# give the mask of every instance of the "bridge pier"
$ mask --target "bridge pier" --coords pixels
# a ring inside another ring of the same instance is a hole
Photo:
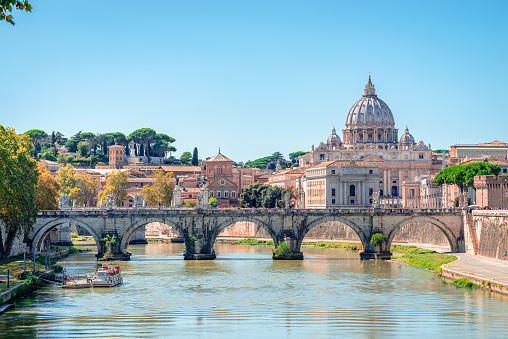
[[[184,242],[186,247],[186,251],[183,256],[184,256],[184,260],[212,260],[216,259],[216,255],[210,240],[202,235],[193,235],[183,234]]]

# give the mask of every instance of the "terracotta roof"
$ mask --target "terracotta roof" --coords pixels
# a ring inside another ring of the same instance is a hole
[[[161,166],[164,171],[171,172],[201,172],[201,167],[199,166],[174,166],[169,165],[165,166]]]
[[[211,158],[205,161],[208,162],[233,162],[232,160],[226,157],[220,153],[218,153],[218,154]]]

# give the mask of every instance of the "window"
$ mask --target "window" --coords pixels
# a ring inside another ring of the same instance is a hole
[[[335,174],[335,170],[331,170],[331,174]]]
[[[210,191],[210,197],[213,197],[213,191]]]
[[[392,173],[392,176],[395,177],[396,176],[396,172],[395,169]]]
[[[336,191],[334,187],[331,191],[331,195],[334,196],[336,195]]]
[[[217,198],[221,198],[221,191],[217,191]]]
[[[355,196],[355,185],[350,185],[350,196]]]
[[[228,191],[224,191],[224,198],[228,198],[229,196],[229,192]]]
[[[373,188],[369,188],[369,196],[372,196],[373,194]]]
[[[369,170],[369,174],[373,174],[373,170]]]
[[[231,197],[234,198],[236,197],[236,192],[235,191],[231,191]]]
[[[419,154],[419,159],[424,159],[424,155],[423,154]]]
[[[325,158],[324,154],[320,154],[320,160],[324,160]]]
[[[332,204],[335,204],[336,203],[334,198],[333,200],[332,198]]]

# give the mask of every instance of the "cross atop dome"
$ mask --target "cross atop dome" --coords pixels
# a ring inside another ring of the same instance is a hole
[[[369,73],[369,77],[368,82],[365,86],[364,93],[363,97],[376,97],[375,90],[373,83],[371,81],[371,76]]]

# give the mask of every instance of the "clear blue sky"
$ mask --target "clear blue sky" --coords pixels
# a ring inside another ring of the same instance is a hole
[[[279,151],[286,155],[294,151],[309,151],[312,145],[326,140],[334,125],[341,135],[349,109],[361,96],[370,70],[378,95],[391,107],[400,136],[407,124],[415,139],[430,143],[435,150],[459,143],[476,143],[497,140],[508,142],[507,68],[508,46],[508,1],[236,1],[55,1],[31,0],[33,13],[13,12],[16,26],[0,23],[0,62],[2,69],[0,84],[0,124],[15,128],[18,133],[35,128],[51,133],[54,129],[68,136],[80,131],[129,133],[138,128],[149,127],[176,138],[177,156],[198,146],[200,158],[215,155],[220,145],[223,154],[236,161],[252,160]]]

